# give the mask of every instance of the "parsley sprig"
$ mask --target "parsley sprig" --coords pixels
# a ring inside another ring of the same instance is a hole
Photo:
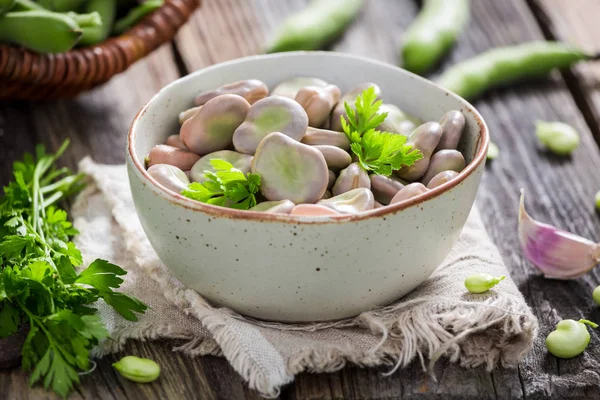
[[[208,170],[203,173],[207,180],[201,183],[197,182],[190,183],[187,188],[180,193],[184,196],[205,203],[238,209],[247,210],[257,204],[255,194],[258,193],[261,181],[260,175],[251,173],[245,174],[230,163],[220,159],[213,159],[209,161],[216,172],[213,172]]]
[[[147,307],[140,301],[113,290],[119,287],[127,271],[105,260],[97,259],[77,275],[75,268],[83,264],[82,255],[70,239],[78,233],[68,220],[66,211],[57,207],[57,203],[83,188],[83,174],[72,174],[68,168],[57,168],[54,164],[69,144],[67,140],[55,154],[47,154],[42,146],[36,147],[36,157],[26,154],[23,161],[13,163],[13,180],[4,189],[4,194],[0,199],[0,339],[14,334],[25,325],[29,329],[22,351],[22,365],[25,370],[32,370],[30,381],[32,385],[41,380],[46,388],[51,388],[61,396],[66,396],[79,381],[78,371],[89,370],[89,350],[109,335],[92,304],[101,298],[128,320],[137,320],[135,312],[143,312]]]
[[[377,95],[373,87],[368,87],[356,99],[353,109],[346,101],[344,104],[347,116],[340,116],[343,130],[351,143],[351,150],[357,156],[359,164],[368,171],[387,176],[391,175],[393,171],[398,170],[404,166],[409,166],[423,157],[420,151],[407,144],[407,136],[388,132],[383,132],[376,129],[387,117],[388,112],[378,113],[383,101],[377,99]]]

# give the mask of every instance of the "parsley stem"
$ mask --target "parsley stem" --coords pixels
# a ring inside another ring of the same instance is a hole
[[[46,194],[61,187],[62,186],[69,186],[76,182],[76,181],[80,179],[78,175],[72,175],[61,179],[53,183],[47,185],[40,188],[40,192],[44,194]]]
[[[45,185],[49,184],[52,180],[60,176],[70,172],[70,170],[66,167],[65,167],[58,169],[54,170],[44,177],[41,181],[41,185]]]
[[[45,200],[44,201],[42,205],[42,209],[43,207],[44,209],[48,207],[54,203],[62,198],[63,192],[61,191],[57,191],[59,192],[56,192],[51,196]]]

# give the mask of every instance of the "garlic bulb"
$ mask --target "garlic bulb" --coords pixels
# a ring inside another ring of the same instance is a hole
[[[521,189],[519,216],[519,240],[525,257],[541,270],[546,278],[559,279],[571,279],[579,277],[591,270],[596,264],[600,263],[600,245],[589,240],[533,219],[526,213],[524,206],[524,190]]]

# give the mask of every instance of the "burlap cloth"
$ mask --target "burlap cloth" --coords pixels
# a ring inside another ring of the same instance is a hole
[[[268,323],[247,319],[227,309],[214,308],[199,295],[174,279],[155,254],[144,234],[134,209],[124,165],[110,166],[97,164],[87,157],[80,163],[80,169],[91,177],[91,183],[79,196],[73,208],[75,226],[81,231],[76,241],[87,263],[97,257],[110,260],[128,270],[122,290],[141,299],[151,307],[135,324],[125,320],[104,304],[99,304],[100,312],[113,338],[96,350],[98,356],[117,350],[129,339],[147,340],[161,338],[183,339],[183,345],[174,349],[193,356],[210,354],[224,356],[249,385],[265,396],[277,396],[282,386],[292,381],[295,375],[303,371],[328,372],[340,369],[348,362],[363,366],[387,365],[390,372],[409,363],[417,356],[424,368],[429,368],[442,355],[464,367],[515,367],[531,347],[538,330],[537,321],[514,283],[508,278],[486,294],[470,295],[463,286],[464,278],[471,273],[486,272],[495,275],[509,275],[497,250],[488,237],[477,210],[473,209],[459,240],[444,262],[425,283],[396,303],[386,307],[366,312],[355,318],[336,322],[299,325]]]

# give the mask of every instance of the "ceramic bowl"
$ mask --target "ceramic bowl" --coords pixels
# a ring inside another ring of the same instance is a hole
[[[137,115],[128,134],[127,165],[134,203],[145,233],[161,260],[178,279],[217,306],[226,306],[244,315],[274,321],[319,321],[345,318],[397,300],[425,281],[446,256],[458,238],[472,206],[484,167],[489,138],[487,128],[481,116],[468,102],[425,79],[392,65],[350,55],[331,52],[291,52],[248,57],[214,65],[177,80],[162,89]],[[144,170],[144,158],[152,147],[178,131],[178,113],[192,106],[196,93],[235,81],[253,78],[262,80],[271,88],[281,81],[296,76],[314,76],[335,84],[344,92],[362,82],[374,82],[382,88],[383,99],[426,121],[438,121],[446,111],[460,109],[468,121],[459,147],[469,164],[457,178],[407,202],[333,220],[226,209],[197,202],[163,189]]]

